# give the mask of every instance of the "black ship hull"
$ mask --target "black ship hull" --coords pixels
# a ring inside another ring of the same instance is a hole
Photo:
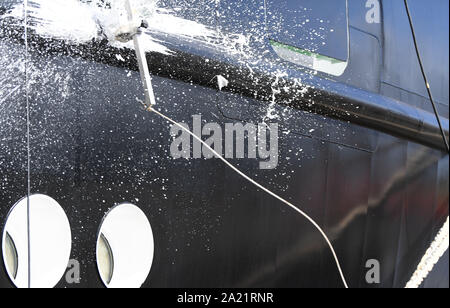
[[[155,253],[152,268],[144,287],[343,287],[330,251],[320,235],[309,222],[272,197],[257,189],[217,159],[174,159],[170,154],[171,135],[169,123],[144,109],[135,98],[142,97],[142,88],[133,51],[114,48],[99,40],[80,44],[41,36],[31,31],[28,43],[31,83],[28,93],[29,112],[23,71],[8,69],[25,58],[24,29],[3,19],[0,32],[1,83],[11,91],[0,97],[0,223],[3,230],[10,208],[27,194],[27,176],[31,178],[31,192],[48,195],[57,200],[68,216],[72,231],[71,258],[81,263],[80,284],[69,284],[62,278],[57,287],[103,287],[97,268],[95,255],[98,230],[105,213],[113,206],[125,202],[133,202],[146,214],[152,226],[155,244]],[[271,91],[277,66],[251,74],[252,69],[236,59],[177,37],[165,37],[165,43],[176,53],[168,55],[152,51],[148,56],[159,109],[177,121],[193,125],[193,115],[201,115],[203,123],[216,123],[223,127],[228,123],[247,123],[276,122],[279,126],[279,158],[277,168],[262,171],[256,159],[230,159],[245,173],[311,215],[330,237],[351,287],[404,287],[434,237],[448,216],[449,161],[436,123],[430,111],[381,93],[379,81],[375,82],[379,93],[320,76],[294,72],[290,67],[279,88],[283,89],[273,104]],[[381,280],[379,284],[368,284],[366,262],[373,259],[381,263]],[[0,263],[0,287],[13,287],[3,263]],[[294,86],[297,76],[312,87],[300,97]],[[219,75],[226,76],[232,85],[219,91],[215,78]],[[269,104],[279,117],[273,120],[266,119]],[[448,107],[443,106],[444,127],[448,132]],[[27,114],[30,132],[29,149],[27,145]],[[359,33],[353,30],[356,46]],[[31,160],[28,170],[28,148]]]

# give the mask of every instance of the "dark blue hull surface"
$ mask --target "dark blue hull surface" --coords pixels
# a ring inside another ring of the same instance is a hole
[[[30,87],[28,91],[31,165],[27,166],[27,105],[24,69],[15,63],[23,63],[25,52],[22,29],[0,19],[1,90],[0,108],[0,225],[3,230],[10,208],[27,194],[27,176],[31,178],[31,192],[45,194],[57,200],[68,216],[72,231],[72,258],[81,263],[81,280],[79,284],[68,284],[63,277],[57,287],[103,287],[97,269],[95,253],[98,229],[105,214],[112,206],[129,201],[142,209],[151,223],[155,240],[155,255],[150,275],[143,287],[343,287],[333,257],[323,238],[309,222],[277,200],[256,188],[217,159],[174,159],[170,154],[171,135],[169,123],[143,108],[136,99],[144,96],[133,52],[104,46],[102,42],[75,44],[30,33],[29,67]],[[201,115],[203,123],[248,123],[275,122],[279,124],[279,162],[274,170],[259,170],[259,160],[235,159],[229,160],[248,175],[311,215],[329,236],[335,248],[350,287],[404,287],[436,234],[448,216],[449,157],[444,149],[437,125],[427,105],[405,101],[383,92],[387,80],[368,80],[364,87],[354,84],[362,75],[357,72],[340,80],[295,71],[288,63],[282,87],[293,84],[297,75],[313,86],[302,99],[291,90],[282,91],[271,106],[272,75],[263,70],[250,77],[244,62],[176,37],[166,37],[166,44],[176,51],[176,55],[148,54],[158,109],[177,121],[193,125],[193,115]],[[381,284],[367,284],[366,261],[377,259],[381,266]],[[0,261],[0,287],[13,287],[3,265]],[[214,78],[223,74],[232,84],[220,92]],[[448,98],[439,106],[445,126],[448,132]],[[362,30],[352,30],[355,41],[350,44],[353,53],[358,43],[357,38]],[[273,106],[277,119],[267,120],[267,107]],[[381,60],[372,73],[380,77]],[[370,57],[378,62],[378,52],[371,50]],[[119,61],[115,54],[120,54],[126,61]],[[448,273],[442,284],[448,285]]]

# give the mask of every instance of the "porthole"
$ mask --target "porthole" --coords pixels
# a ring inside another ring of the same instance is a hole
[[[104,281],[107,286],[111,283],[112,277],[114,270],[114,260],[111,248],[106,238],[102,233],[100,236],[97,245],[97,255],[98,265],[99,271],[103,281]]]
[[[52,288],[60,281],[66,270],[69,261],[71,249],[71,231],[68,219],[64,211],[56,201],[46,195],[33,195],[29,197],[30,215],[28,220],[27,211],[28,198],[22,199],[12,208],[8,216],[2,238],[3,260],[10,279],[18,288],[26,288],[30,286],[34,288]],[[28,221],[30,227],[30,240],[28,243]]]
[[[5,239],[5,245],[4,249],[5,257],[5,264],[8,272],[13,279],[16,279],[17,276],[18,262],[17,250],[13,241],[11,237],[8,232],[6,232]]]
[[[146,216],[137,206],[130,204],[121,204],[110,210],[105,217],[100,228],[97,240],[97,248],[96,250],[98,270],[102,281],[107,288],[140,288],[146,280],[152,267],[154,251],[154,240],[151,226]]]

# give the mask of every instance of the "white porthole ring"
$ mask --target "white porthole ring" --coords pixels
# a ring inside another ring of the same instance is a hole
[[[72,243],[72,238],[70,224],[66,214],[58,202],[48,196],[40,194],[36,194],[23,198],[12,207],[8,215],[2,235],[2,254],[7,274],[15,286],[19,288],[52,288],[56,286],[64,275],[70,258]],[[30,208],[30,250],[28,253],[28,201]],[[30,262],[28,262],[28,254],[30,254]]]
[[[154,252],[154,241],[153,232],[149,220],[143,211],[138,207],[129,203],[125,203],[114,207],[105,215],[99,230],[97,238],[96,253],[97,266],[101,280],[107,288],[140,288],[146,281],[150,273],[153,264]]]

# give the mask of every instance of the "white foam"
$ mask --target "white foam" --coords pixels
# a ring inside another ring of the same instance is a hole
[[[221,75],[216,76],[217,78],[218,86],[220,91],[224,88],[228,86],[229,85],[229,81],[224,77]]]
[[[36,33],[43,37],[60,39],[78,43],[86,42],[106,36],[114,47],[123,47],[132,48],[132,44],[125,44],[114,41],[114,34],[123,24],[128,23],[124,0],[111,0],[111,8],[99,7],[96,2],[87,4],[76,0],[30,0],[28,8],[30,26]],[[133,0],[132,4],[140,18],[147,21],[151,31],[191,38],[205,39],[216,35],[213,30],[200,23],[175,16],[172,11],[157,7],[158,0]],[[147,51],[154,51],[170,55],[170,50],[159,41],[148,35],[143,35],[142,42]],[[22,4],[16,6],[8,16],[23,19],[23,14]]]
[[[28,15],[32,25],[31,28],[35,30],[37,34],[46,37],[65,39],[76,42],[85,42],[97,37],[99,29],[95,21],[94,14],[89,5],[80,2],[76,0],[34,0],[29,2],[28,11]],[[18,12],[22,16],[21,5],[19,5],[19,9],[13,11],[12,14]]]

